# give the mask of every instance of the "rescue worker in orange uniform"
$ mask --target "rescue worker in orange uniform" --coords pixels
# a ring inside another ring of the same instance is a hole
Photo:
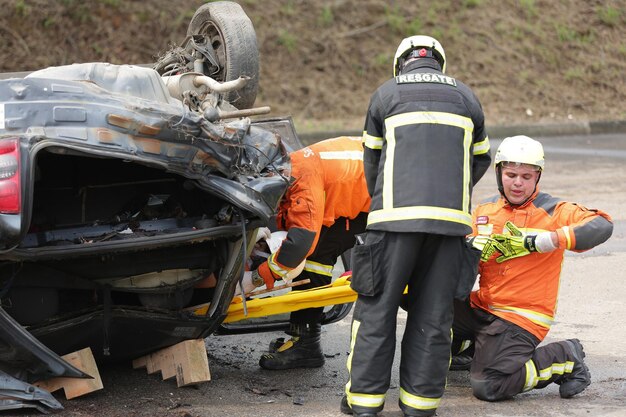
[[[453,352],[459,352],[464,341],[473,341],[475,346],[470,368],[470,381],[474,396],[482,400],[493,401],[508,399],[519,393],[544,387],[553,382],[559,385],[560,397],[569,398],[583,391],[590,383],[590,373],[583,359],[585,355],[579,339],[570,339],[536,347],[546,336],[555,317],[560,277],[565,250],[580,252],[588,250],[606,241],[612,235],[613,225],[608,214],[560,199],[539,191],[538,183],[544,168],[544,153],[541,143],[526,136],[514,136],[503,140],[495,156],[496,177],[500,194],[480,204],[473,213],[473,234],[495,244],[487,246],[492,253],[482,256],[489,259],[479,264],[479,289],[471,293],[468,301],[455,303]]]
[[[370,204],[370,199],[363,171],[363,145],[360,137],[339,137],[322,141],[291,153],[292,171],[292,183],[279,206],[277,217],[277,229],[287,231],[287,235],[280,248],[254,271],[245,275],[243,284],[246,293],[252,288],[265,284],[268,288],[273,288],[275,281],[282,279],[304,262],[304,270],[295,280],[310,279],[310,283],[294,287],[294,291],[303,290],[330,284],[334,265],[338,257],[355,244],[355,235],[364,232]],[[261,356],[259,364],[264,369],[285,369],[305,367],[321,367],[325,362],[320,343],[323,308],[310,308],[293,312],[290,316],[289,340],[278,339],[270,344],[276,347]]]

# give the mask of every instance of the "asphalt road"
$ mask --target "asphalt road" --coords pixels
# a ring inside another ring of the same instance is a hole
[[[578,202],[590,208],[600,208],[612,215],[615,222],[615,232],[608,242],[584,254],[567,254],[564,264],[557,321],[545,342],[576,337],[584,344],[593,384],[581,394],[569,400],[561,399],[556,385],[516,396],[513,400],[496,403],[481,402],[472,396],[467,372],[454,372],[449,375],[448,386],[438,412],[440,416],[626,416],[626,249],[626,142],[626,133],[595,136],[539,137],[546,149],[546,168],[540,185],[545,192]],[[349,348],[350,316],[342,321],[325,327],[323,331],[323,346],[328,361],[323,368],[271,372],[260,369],[257,364],[258,358],[271,339],[280,335],[270,333],[250,335],[214,336],[206,339],[212,380],[194,387],[178,388],[174,379],[164,380],[157,374],[148,375],[144,370],[133,370],[129,363],[100,368],[105,389],[67,402],[59,391],[55,395],[66,408],[60,415],[75,417],[102,416],[252,417],[307,416],[340,416],[339,403],[347,375],[345,366]],[[398,405],[398,376],[396,363],[383,417],[401,417]],[[495,192],[495,176],[491,169],[475,190],[475,202]],[[397,334],[401,339],[406,316],[402,310],[399,315]],[[22,411],[3,415],[38,415]],[[399,345],[396,350],[396,360],[399,356]]]

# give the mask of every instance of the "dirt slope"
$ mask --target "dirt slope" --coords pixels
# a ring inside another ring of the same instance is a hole
[[[392,59],[396,46],[403,37],[414,34],[429,34],[441,40],[448,57],[448,74],[469,84],[482,102],[489,125],[559,121],[609,120],[626,119],[626,0],[405,0],[315,1],[293,0],[242,0],[241,5],[255,24],[261,55],[261,74],[260,91],[256,104],[272,106],[274,115],[292,114],[300,129],[350,127],[360,128],[370,95],[379,84],[391,76]],[[18,71],[77,62],[104,61],[115,63],[150,63],[170,45],[183,41],[190,16],[204,2],[191,0],[87,0],[3,0],[0,14],[0,71]]]

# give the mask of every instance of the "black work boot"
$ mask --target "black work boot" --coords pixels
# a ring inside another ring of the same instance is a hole
[[[283,337],[279,337],[281,338],[272,339],[274,340],[270,341],[268,353],[273,353],[277,351],[285,342],[285,338]]]
[[[288,333],[292,335],[290,339],[285,341],[280,347],[276,347],[275,342],[271,343],[270,349],[275,348],[273,352],[271,351],[262,355],[260,359],[259,364],[262,368],[270,370],[277,370],[297,368],[307,368],[320,367],[324,364],[325,359],[321,349],[320,341],[321,337],[321,324],[296,324],[292,323]]]
[[[473,359],[474,349],[474,344],[468,347],[468,348],[456,355],[452,356],[450,365],[449,370],[452,371],[456,371],[469,370]]]
[[[340,410],[343,414],[347,414],[349,415],[353,414],[350,404],[348,402],[347,397],[348,396],[344,395],[341,400],[340,406]]]
[[[562,398],[569,398],[582,392],[591,382],[590,372],[583,359],[585,355],[582,345],[578,339],[569,339],[564,342],[569,349],[574,359],[574,364],[572,372],[570,374],[566,374],[560,382],[559,393]]]

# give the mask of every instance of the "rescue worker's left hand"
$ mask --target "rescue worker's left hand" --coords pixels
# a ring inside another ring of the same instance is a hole
[[[538,250],[535,241],[538,235],[534,234],[526,234],[521,231],[511,222],[507,221],[505,224],[505,230],[509,233],[501,234],[493,234],[492,238],[499,242],[502,255],[496,259],[497,264],[508,260],[528,255],[532,252],[537,252]]]
[[[265,227],[260,227],[257,231],[256,240],[257,243],[261,240],[267,241],[266,240],[270,239],[272,234],[269,228]]]
[[[497,258],[496,262],[501,263],[505,261],[519,257],[525,256],[536,250],[533,243],[534,235],[526,235],[519,230],[514,224],[509,221],[505,222],[505,233],[501,234],[493,234],[492,238],[500,244],[502,249],[501,251],[502,255]],[[527,237],[529,241],[527,243]]]
[[[244,295],[249,293],[253,291],[258,287],[263,285],[264,283],[263,279],[259,277],[258,271],[245,271],[243,277],[242,282],[237,284],[234,294],[234,296],[240,296],[243,288]]]

